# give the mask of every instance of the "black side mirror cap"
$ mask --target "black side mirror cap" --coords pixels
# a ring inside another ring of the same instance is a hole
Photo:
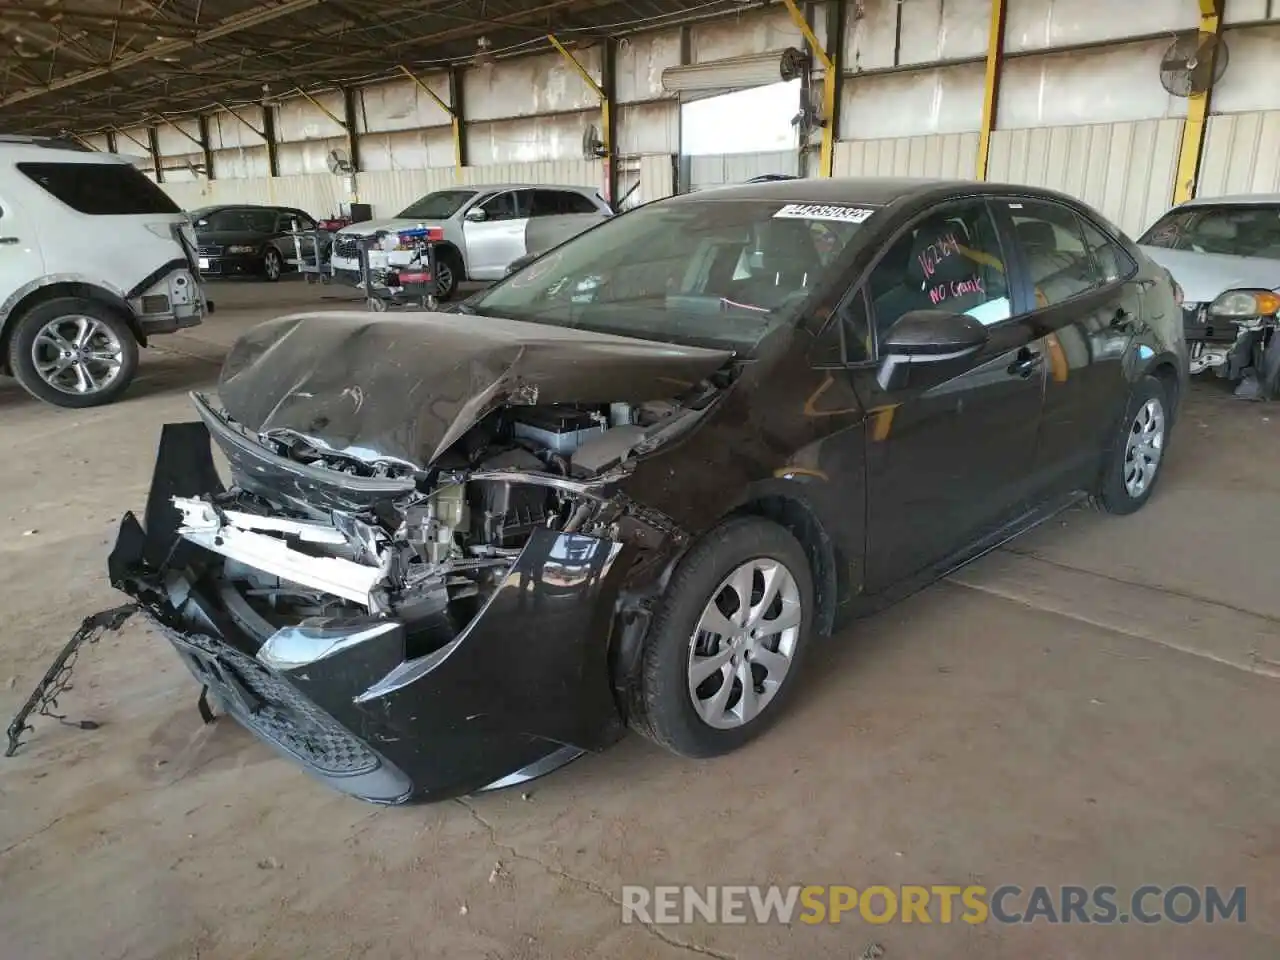
[[[882,360],[876,380],[884,391],[901,389],[914,379],[911,371],[924,367],[934,368],[925,377],[930,383],[941,382],[954,374],[957,368],[982,349],[988,342],[988,330],[981,322],[968,315],[932,310],[920,310],[906,313],[893,324],[880,345]]]

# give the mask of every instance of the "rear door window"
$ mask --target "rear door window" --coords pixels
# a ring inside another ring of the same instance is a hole
[[[1258,204],[1206,205],[1171,211],[1159,220],[1138,243],[1153,247],[1196,252],[1280,260],[1280,205]]]
[[[19,171],[61,202],[83,214],[104,216],[170,214],[180,213],[180,208],[163,190],[131,165],[118,163],[19,162],[16,166]]]
[[[1052,306],[1103,285],[1103,274],[1096,269],[1085,243],[1081,222],[1071,209],[1044,201],[1020,200],[1006,203],[1007,210],[1028,270],[1028,278],[1034,286],[1035,309]]]

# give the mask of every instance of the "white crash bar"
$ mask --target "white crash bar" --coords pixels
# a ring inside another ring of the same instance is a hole
[[[200,499],[173,497],[172,502],[184,517],[178,532],[182,537],[210,551],[293,583],[332,594],[368,607],[370,603],[370,592],[383,576],[379,568],[336,557],[315,557],[295,551],[278,538],[253,531],[264,530],[295,535],[309,542],[343,544],[348,542],[341,532],[328,525],[261,516],[235,511],[224,511],[225,524],[210,504]]]

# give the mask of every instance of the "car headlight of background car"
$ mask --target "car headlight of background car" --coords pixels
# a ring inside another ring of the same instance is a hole
[[[252,245],[230,245],[225,248],[225,252],[229,254],[252,254],[256,252],[257,248]]]
[[[1239,289],[1227,291],[1217,297],[1208,308],[1209,315],[1234,320],[1243,320],[1258,317],[1273,317],[1280,309],[1280,295],[1268,290]]]

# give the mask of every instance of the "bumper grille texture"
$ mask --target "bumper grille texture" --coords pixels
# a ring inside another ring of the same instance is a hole
[[[232,670],[239,681],[262,702],[254,711],[244,711],[224,695],[219,697],[224,707],[242,723],[318,772],[326,775],[349,776],[371,772],[381,765],[378,756],[293,687],[257,661],[222,643],[200,635],[182,635],[176,638],[170,633],[170,638],[186,656],[192,656],[188,648],[194,648],[217,662],[220,671]]]
[[[336,238],[333,244],[333,255],[345,259],[357,259],[359,255],[360,240],[355,237],[340,236]]]

